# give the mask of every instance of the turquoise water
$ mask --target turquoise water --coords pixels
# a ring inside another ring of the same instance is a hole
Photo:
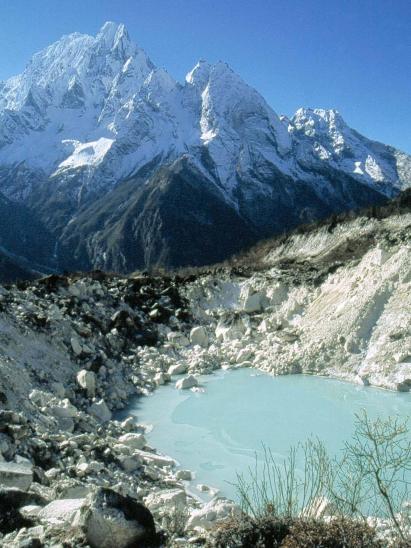
[[[370,417],[398,415],[404,418],[409,416],[411,408],[411,395],[365,387],[326,378],[298,375],[274,377],[249,368],[231,371],[222,371],[210,376],[200,377],[204,392],[177,391],[173,384],[161,387],[150,396],[137,399],[128,412],[135,415],[140,423],[152,425],[152,430],[147,435],[148,443],[177,460],[181,468],[195,471],[195,480],[192,485],[203,483],[219,489],[226,496],[235,498],[235,488],[230,484],[236,481],[236,473],[247,473],[249,467],[254,466],[256,454],[262,455],[262,443],[269,447],[279,460],[286,455],[290,447],[312,436],[319,437],[325,444],[330,454],[337,455],[343,448],[344,440],[348,440],[353,432],[354,414],[365,409]]]

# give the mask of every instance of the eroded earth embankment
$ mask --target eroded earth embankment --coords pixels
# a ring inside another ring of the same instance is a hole
[[[159,455],[146,443],[143,427],[129,418],[121,422],[113,419],[115,411],[125,407],[133,395],[147,393],[179,372],[185,375],[179,386],[188,387],[196,385],[195,375],[223,367],[256,367],[276,374],[299,373],[323,374],[397,390],[408,390],[411,386],[411,330],[410,213],[399,211],[383,218],[361,216],[335,225],[325,224],[253,250],[229,267],[212,269],[187,276],[134,276],[126,278],[96,272],[86,275],[54,276],[0,289],[0,483],[0,528],[3,546],[50,546],[63,541],[70,546],[126,546],[131,542],[158,544],[163,541],[153,528],[172,528],[170,514],[180,507],[179,528],[186,527],[185,536],[193,539],[236,509],[228,500],[216,499],[205,506],[187,495],[184,482],[191,474],[176,470],[172,458]]]

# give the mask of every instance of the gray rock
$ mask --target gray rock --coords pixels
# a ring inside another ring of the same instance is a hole
[[[76,518],[80,509],[84,506],[85,502],[84,497],[79,499],[62,499],[53,501],[44,507],[38,514],[38,518],[42,523],[57,525],[72,525]]]
[[[189,470],[179,470],[176,474],[176,479],[180,481],[190,481],[193,479],[193,475],[191,471]]]
[[[198,327],[193,328],[190,333],[190,342],[194,345],[198,345],[205,348],[208,347],[209,340],[208,335],[206,328],[202,326],[198,326]]]
[[[170,343],[175,344],[179,346],[188,346],[190,343],[189,339],[184,335],[182,333],[176,332],[171,332],[167,334],[167,338]]]
[[[96,419],[102,422],[106,422],[110,420],[111,420],[112,414],[104,400],[98,400],[100,401],[94,403],[90,406],[89,411]]]
[[[70,341],[71,345],[73,351],[76,356],[80,356],[83,352],[83,349],[80,343],[77,338],[72,337]]]
[[[257,292],[252,294],[247,295],[244,302],[243,307],[244,312],[249,313],[258,312],[262,310],[263,306],[263,305],[262,301],[264,296],[261,292]]]
[[[0,464],[0,484],[7,487],[14,487],[25,491],[29,488],[33,480],[33,473],[32,466],[25,464],[20,464],[12,462],[6,462],[2,461]]]

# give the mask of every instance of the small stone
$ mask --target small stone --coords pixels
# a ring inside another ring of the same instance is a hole
[[[198,386],[198,382],[196,377],[194,375],[190,375],[186,377],[177,381],[175,385],[177,389],[189,389]]]

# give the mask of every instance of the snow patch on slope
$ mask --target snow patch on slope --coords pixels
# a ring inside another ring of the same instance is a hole
[[[73,140],[67,140],[63,141],[63,144],[74,148],[74,152],[63,162],[59,166],[59,168],[71,168],[73,169],[87,165],[97,166],[98,164],[102,162],[105,156],[110,149],[114,141],[113,139],[101,138],[94,142],[83,143]]]

